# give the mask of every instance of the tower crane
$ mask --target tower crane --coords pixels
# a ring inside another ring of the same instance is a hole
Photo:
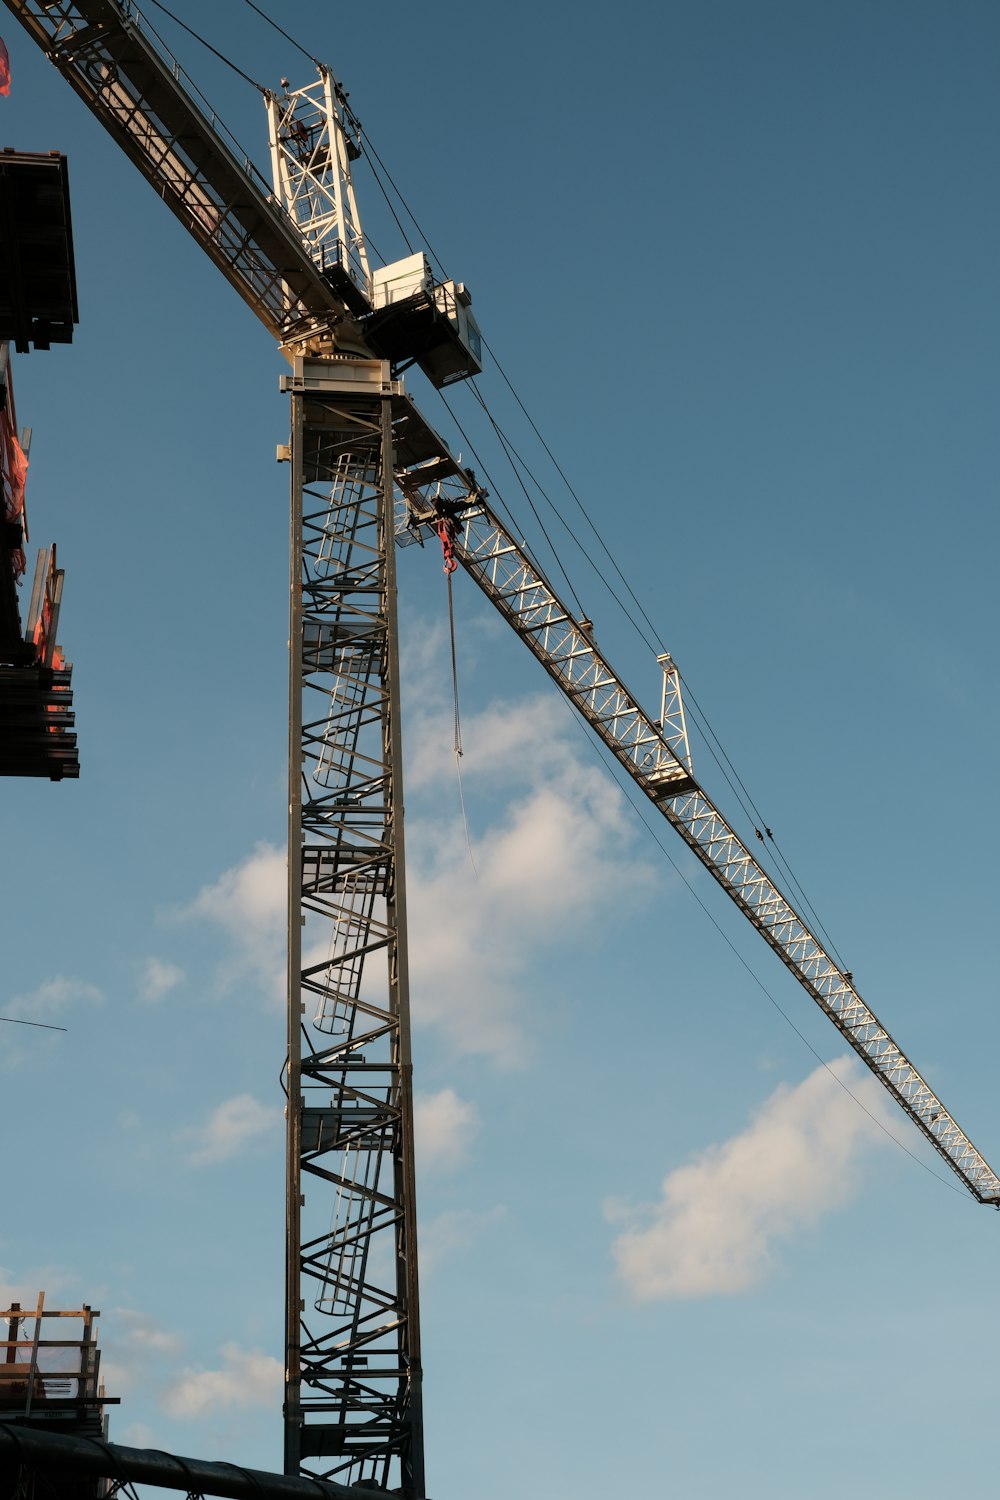
[[[12,12],[272,334],[292,367],[281,383],[291,403],[291,437],[279,454],[291,467],[287,1200],[285,1470],[424,1493],[410,1037],[408,996],[394,541],[434,535],[488,598],[654,808],[670,824],[977,1201],[1000,1208],[1000,1180],[816,935],[709,797],[691,757],[678,669],[665,655],[660,717],[646,712],[595,643],[590,622],[577,618],[404,390],[401,371],[416,363],[439,388],[479,373],[482,355],[470,297],[462,283],[435,280],[423,253],[372,269],[354,196],[350,165],[360,152],[360,128],[337,78],[325,67],[308,87],[266,94],[273,180],[268,184],[202,108],[174,60],[148,36],[136,6],[116,0],[4,0]]]

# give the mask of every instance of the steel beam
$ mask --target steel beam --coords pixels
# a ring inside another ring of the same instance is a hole
[[[139,1483],[186,1493],[190,1496],[218,1496],[236,1500],[359,1500],[359,1491],[337,1483],[278,1474],[229,1464],[183,1457],[156,1450],[142,1450],[77,1435],[66,1435],[0,1421],[0,1468],[6,1474],[19,1465],[38,1477],[106,1478],[117,1483]],[[48,1492],[57,1493],[57,1485]]]

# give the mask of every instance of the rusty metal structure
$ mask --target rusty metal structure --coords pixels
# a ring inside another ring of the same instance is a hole
[[[17,1455],[34,1439],[99,1441],[107,1438],[107,1407],[118,1402],[105,1393],[101,1377],[96,1323],[100,1313],[89,1306],[68,1310],[47,1308],[43,1291],[34,1308],[24,1308],[17,1302],[0,1312],[0,1452],[0,1497],[4,1500],[39,1500],[49,1491],[44,1482],[36,1489],[30,1467],[24,1468]],[[95,1500],[106,1492],[101,1482],[77,1472],[67,1477],[59,1492],[67,1500]]]
[[[31,429],[18,430],[9,343],[0,341],[0,507],[4,541],[0,549],[0,776],[47,777],[53,781],[80,776],[71,681],[73,664],[67,662],[58,643],[59,619],[65,572],[57,566],[55,545],[38,551],[27,616],[22,623],[19,593],[26,570],[25,544],[29,538],[25,496]]]

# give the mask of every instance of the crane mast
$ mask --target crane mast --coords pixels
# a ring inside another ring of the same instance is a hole
[[[288,1048],[286,1473],[312,1472],[347,1482],[365,1480],[415,1496],[424,1494],[412,1127],[412,1085],[406,964],[397,641],[392,533],[392,383],[383,361],[298,361],[291,386],[291,676],[289,706],[289,819]]]
[[[288,879],[288,1060],[285,1471],[398,1490],[411,1500],[425,1495],[416,1235],[394,544],[443,532],[459,561],[630,777],[704,865],[978,1201],[1000,1206],[1000,1180],[706,793],[694,774],[677,668],[666,655],[661,718],[647,715],[597,647],[589,623],[576,619],[404,391],[398,372],[414,362],[439,386],[480,371],[478,333],[464,285],[434,280],[423,254],[371,270],[349,173],[361,147],[360,128],[335,77],[322,67],[315,85],[266,94],[274,182],[269,187],[185,84],[179,66],[146,38],[136,6],[112,0],[4,0],[9,8],[273,335],[292,367],[281,383],[290,400],[291,518]]]

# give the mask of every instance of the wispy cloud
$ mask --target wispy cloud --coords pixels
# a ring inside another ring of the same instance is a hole
[[[3,1013],[22,1019],[41,1021],[58,1021],[78,1005],[98,1003],[103,999],[102,991],[95,985],[79,978],[58,975],[45,981],[32,991],[17,995],[2,1004]]]
[[[132,1308],[121,1307],[113,1309],[107,1319],[102,1319],[102,1376],[110,1393],[117,1396],[140,1390],[161,1378],[164,1366],[175,1360],[182,1347],[182,1340],[177,1334],[165,1328],[149,1315]]]
[[[547,696],[496,704],[466,721],[463,771],[473,808],[489,824],[473,835],[476,874],[472,872],[464,832],[458,820],[413,816],[407,821],[410,979],[415,1022],[441,1026],[456,1053],[485,1053],[507,1066],[522,1063],[532,1052],[530,1010],[538,997],[530,976],[546,954],[554,954],[573,935],[585,940],[599,922],[609,925],[651,889],[655,875],[635,853],[635,830],[620,792],[598,766],[586,763],[562,704]],[[224,987],[250,976],[278,1003],[285,1003],[286,867],[284,851],[265,843],[202,890],[181,915],[212,921],[228,938],[229,952],[219,978]],[[425,706],[409,720],[408,786],[415,789],[455,785],[448,714]],[[304,962],[321,963],[328,955],[329,936],[314,918],[305,934]],[[375,983],[376,967],[365,978]]]
[[[287,890],[285,850],[262,841],[245,860],[227,870],[213,883],[202,888],[193,902],[180,913],[181,918],[202,918],[218,926],[229,940],[229,954],[219,973],[219,984],[226,989],[245,977],[254,978],[271,998],[283,999],[285,987],[284,947],[286,935]]]
[[[120,1432],[116,1429],[114,1433],[114,1442],[127,1446],[141,1449],[150,1448],[158,1445],[157,1435],[153,1429],[144,1422],[134,1422],[126,1425]]]
[[[538,995],[530,977],[540,960],[575,935],[585,938],[600,923],[610,924],[653,883],[650,869],[635,856],[633,828],[621,793],[599,768],[584,762],[561,704],[538,697],[496,705],[467,720],[463,772],[471,809],[487,809],[489,828],[473,832],[474,874],[460,825],[417,819],[410,825],[408,894],[410,963],[415,1020],[442,1026],[456,1052],[484,1052],[507,1065],[521,1063],[531,1051],[529,1014]],[[454,777],[447,726],[439,716],[425,714],[415,722],[409,784],[421,789],[436,781],[450,787]],[[476,786],[484,783],[484,795],[477,801]]]
[[[150,955],[143,963],[140,978],[139,992],[141,999],[148,1003],[156,1003],[184,981],[185,976],[184,971],[177,965]]]
[[[701,1153],[694,1161],[670,1172],[664,1180],[659,1203],[636,1207],[611,1202],[604,1207],[608,1219],[628,1225],[614,1241],[613,1252],[619,1277],[638,1300],[693,1298],[742,1292],[762,1280],[774,1265],[776,1246],[844,1202],[855,1188],[864,1151],[885,1138],[874,1120],[887,1117],[880,1088],[852,1059],[844,1059],[817,1069],[797,1087],[782,1086],[772,1094],[742,1133]],[[846,1084],[864,1103],[867,1115],[841,1085]]]
[[[178,1134],[178,1139],[188,1144],[188,1162],[199,1166],[219,1163],[231,1159],[249,1143],[275,1129],[281,1118],[281,1108],[262,1104],[249,1094],[243,1093],[228,1099],[218,1106],[203,1126],[188,1128]]]
[[[421,1273],[431,1273],[450,1257],[470,1247],[476,1240],[502,1222],[506,1215],[506,1207],[501,1204],[484,1211],[467,1209],[449,1210],[439,1214],[422,1225],[419,1232],[419,1256]]]
[[[414,1101],[414,1123],[416,1154],[419,1167],[425,1170],[440,1171],[454,1170],[465,1161],[479,1127],[479,1117],[473,1105],[459,1097],[453,1089],[446,1088],[434,1094],[416,1094]]]
[[[44,1292],[47,1306],[60,1306],[68,1295],[71,1304],[74,1299],[69,1290],[77,1281],[77,1277],[71,1272],[62,1267],[54,1265],[41,1265],[27,1268],[17,1272],[0,1265],[0,1304],[6,1309],[16,1302],[29,1309],[37,1307],[38,1292]]]
[[[104,997],[98,986],[79,978],[58,975],[44,981],[34,989],[0,1001],[0,1058],[5,1069],[15,1068],[30,1057],[37,1057],[41,1039],[46,1038],[52,1043],[66,1040],[58,1036],[57,1031],[46,1031],[37,1027],[46,1026],[71,1030],[82,1011],[102,1002]],[[34,1023],[25,1026],[16,1022]]]
[[[164,1411],[177,1418],[202,1419],[212,1416],[221,1409],[263,1407],[279,1409],[283,1380],[283,1366],[280,1360],[259,1350],[246,1350],[231,1341],[221,1348],[222,1367],[214,1369],[184,1369],[164,1389],[161,1400]]]

